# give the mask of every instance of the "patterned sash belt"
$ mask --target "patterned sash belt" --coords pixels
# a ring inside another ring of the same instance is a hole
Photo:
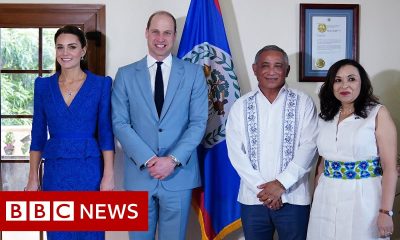
[[[327,177],[339,179],[361,179],[365,178],[381,176],[382,174],[382,169],[379,158],[374,159],[353,162],[349,162],[335,161],[325,160],[324,163],[325,166],[324,171],[324,175]]]

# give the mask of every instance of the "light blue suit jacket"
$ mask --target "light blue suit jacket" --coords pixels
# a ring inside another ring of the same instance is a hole
[[[125,189],[130,190],[138,190],[149,191],[155,188],[159,180],[150,176],[147,169],[140,169],[153,155],[162,156],[174,155],[182,163],[181,167],[176,168],[170,176],[160,182],[167,189],[172,191],[190,189],[201,186],[198,161],[196,148],[201,141],[205,131],[208,117],[207,85],[201,66],[184,61],[173,56],[171,71],[161,116],[158,117],[150,82],[150,77],[146,57],[141,60],[132,64],[122,67],[118,71],[114,82],[112,96],[112,118],[114,134],[121,144],[125,154]]]

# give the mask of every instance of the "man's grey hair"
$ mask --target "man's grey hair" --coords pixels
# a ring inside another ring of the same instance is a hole
[[[261,54],[266,51],[277,51],[282,53],[283,55],[284,61],[287,66],[289,66],[289,62],[287,53],[282,49],[279,47],[275,45],[267,45],[258,51],[255,57],[254,63],[255,65],[258,61]]]

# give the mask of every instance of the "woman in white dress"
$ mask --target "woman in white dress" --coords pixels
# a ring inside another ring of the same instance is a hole
[[[333,64],[329,70],[325,81],[319,93],[321,108],[319,123],[319,132],[317,142],[318,150],[321,157],[317,169],[317,175],[315,180],[317,184],[312,205],[307,240],[351,240],[389,238],[393,231],[392,209],[394,200],[397,177],[396,165],[397,149],[397,137],[395,125],[387,109],[379,103],[377,98],[373,94],[371,83],[366,72],[362,66],[354,60],[344,59]]]

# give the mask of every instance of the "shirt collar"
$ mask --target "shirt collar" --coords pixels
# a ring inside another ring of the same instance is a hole
[[[159,61],[157,60],[149,54],[147,56],[147,67],[149,68],[151,67]],[[170,67],[172,66],[172,56],[170,53],[163,61],[162,59],[163,65]]]
[[[278,96],[284,93],[288,90],[288,86],[287,83],[285,83],[280,90],[278,94]]]
[[[288,86],[286,82],[281,88],[279,91],[279,92],[277,96],[278,99],[283,93],[284,93],[288,90]],[[264,96],[261,91],[261,90],[257,85],[257,92],[261,93],[260,94]]]

